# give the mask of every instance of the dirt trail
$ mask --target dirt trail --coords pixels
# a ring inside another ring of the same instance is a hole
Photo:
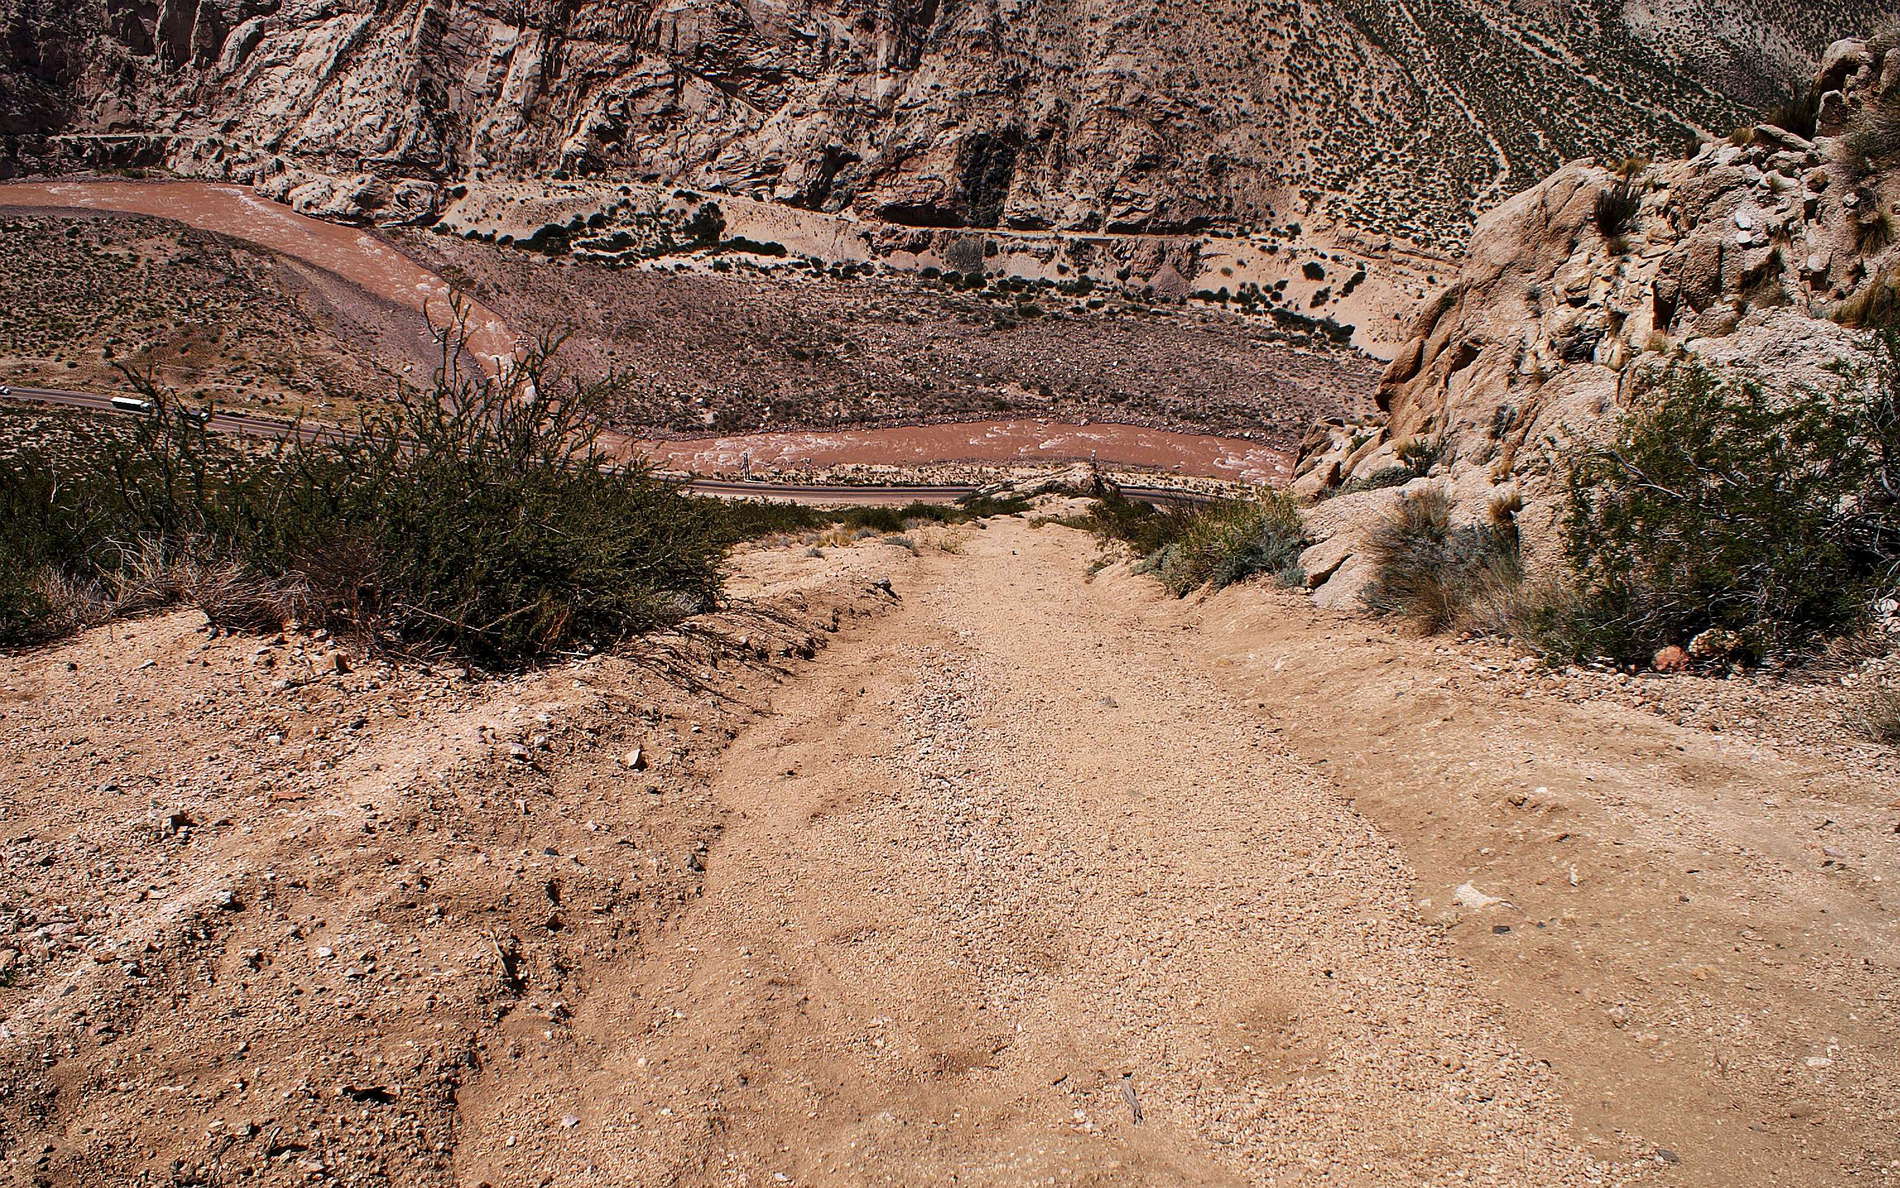
[[[516,1184],[538,1170],[570,1183],[592,1166],[613,1183],[1422,1183],[1569,1184],[1616,1178],[1581,1152],[1550,1075],[1505,1035],[1489,999],[1412,906],[1405,862],[1357,813],[1183,656],[1177,631],[1148,617],[1153,603],[1085,585],[1092,548],[1080,534],[1007,521],[970,536],[967,555],[932,559],[903,607],[836,648],[727,753],[713,790],[730,816],[708,859],[703,897],[673,920],[642,963],[573,1004],[576,1047],[559,1068],[470,1091],[460,1168],[467,1179]],[[570,1110],[582,1143],[519,1124]]]
[[[846,546],[760,548],[737,559],[736,607],[677,635],[490,685],[379,664],[324,677],[331,642],[203,636],[184,614],[119,625],[0,667],[0,1184],[309,1183],[433,1185],[1115,1184],[1892,1185],[1900,1181],[1900,1025],[1893,988],[1900,915],[1891,756],[1765,724],[1689,728],[1586,680],[1537,674],[1489,647],[1414,640],[1258,583],[1183,602],[1118,566],[1089,577],[1096,546],[1079,531],[1007,519]],[[1682,680],[1671,696],[1717,700],[1715,683]]]

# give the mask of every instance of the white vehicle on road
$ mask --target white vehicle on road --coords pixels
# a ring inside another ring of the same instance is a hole
[[[115,396],[110,399],[111,407],[115,410],[138,413],[149,413],[153,406],[149,401],[133,397],[121,396]]]

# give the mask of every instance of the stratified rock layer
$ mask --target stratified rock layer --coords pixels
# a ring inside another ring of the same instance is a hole
[[[1272,0],[780,0],[0,0],[0,127],[14,173],[90,164],[161,163],[197,175],[270,183],[285,192],[330,178],[308,209],[347,216],[391,210],[426,218],[443,180],[592,175],[713,190],[917,226],[1158,233],[1208,229],[1300,239],[1320,224],[1450,252],[1462,243],[1474,213],[1582,153],[1655,151],[1729,124],[1806,54],[1875,19],[1874,0],[1736,3],[1727,23],[1682,4],[1576,6],[1452,0],[1432,4]]]

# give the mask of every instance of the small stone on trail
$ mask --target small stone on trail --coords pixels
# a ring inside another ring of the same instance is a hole
[[[624,759],[624,763],[627,768],[637,771],[646,769],[647,763],[642,748],[636,747],[627,753]]]
[[[1507,903],[1502,898],[1485,894],[1468,881],[1454,890],[1454,901],[1469,909],[1478,910]]]
[[[1655,653],[1651,664],[1655,671],[1665,673],[1679,673],[1687,670],[1690,664],[1690,655],[1683,647],[1671,646],[1662,649]]]

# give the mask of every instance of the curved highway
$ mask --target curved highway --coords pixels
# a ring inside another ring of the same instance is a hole
[[[725,480],[688,476],[684,485],[696,494],[719,498],[749,498],[817,504],[874,504],[912,501],[936,504],[952,504],[977,492],[977,484],[796,484]],[[206,424],[212,430],[280,440],[295,435],[303,440],[352,436],[351,431],[339,426],[296,422],[244,413],[214,411]],[[111,413],[126,413],[107,395],[67,390],[17,386],[0,389],[0,395],[17,401]],[[1201,493],[1170,488],[1129,486],[1121,489],[1130,498],[1161,502],[1209,502],[1213,497]]]

